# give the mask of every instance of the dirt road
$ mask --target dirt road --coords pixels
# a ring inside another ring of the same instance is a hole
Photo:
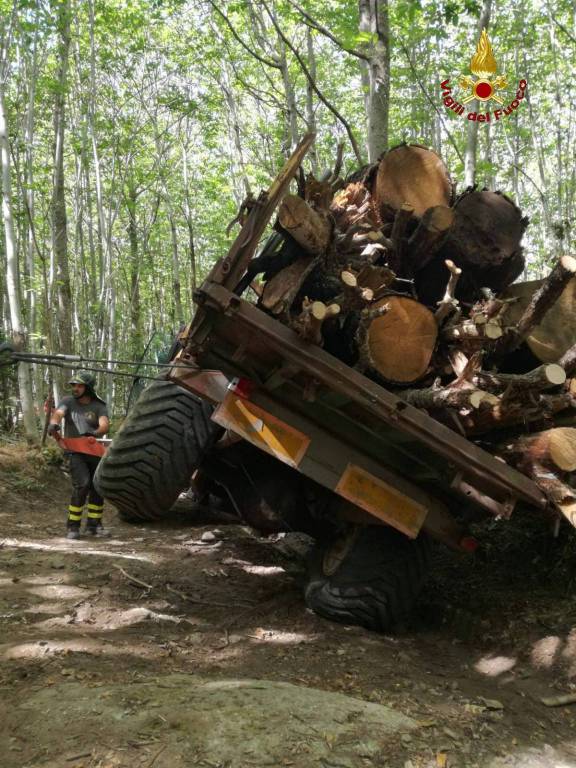
[[[304,576],[301,539],[291,536],[266,539],[241,526],[194,525],[183,519],[141,528],[121,524],[110,509],[105,514],[114,534],[110,540],[67,542],[62,536],[68,490],[67,478],[35,452],[0,442],[0,681],[0,767],[5,768],[78,768],[214,766],[386,766],[390,768],[530,768],[576,768],[576,705],[546,708],[540,698],[576,691],[576,608],[574,538],[550,545],[538,520],[520,520],[514,528],[494,523],[484,532],[485,552],[470,561],[439,551],[435,572],[413,624],[394,638],[329,623],[308,612],[301,599]]]

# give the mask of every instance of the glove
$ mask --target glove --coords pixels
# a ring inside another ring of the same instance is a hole
[[[48,429],[48,434],[52,437],[56,438],[55,437],[59,436],[60,432],[60,424],[50,423]]]

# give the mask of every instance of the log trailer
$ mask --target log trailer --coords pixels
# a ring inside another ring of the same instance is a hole
[[[325,617],[385,632],[401,622],[415,602],[424,581],[431,539],[460,551],[473,551],[477,542],[469,535],[466,520],[487,514],[508,519],[516,508],[524,505],[557,515],[548,495],[536,481],[377,382],[333,356],[241,295],[239,289],[270,219],[289,187],[314,137],[304,139],[267,192],[262,192],[251,208],[229,253],[219,260],[195,294],[196,314],[181,335],[170,372],[145,390],[100,464],[96,481],[103,495],[130,521],[153,520],[168,511],[195,472],[195,487],[227,497],[241,519],[263,530],[303,530],[316,538],[305,595],[308,606]]]

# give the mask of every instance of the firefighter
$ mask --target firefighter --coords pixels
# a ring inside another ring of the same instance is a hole
[[[92,437],[102,437],[108,431],[109,421],[106,404],[95,392],[95,377],[87,371],[79,371],[68,383],[72,391],[72,395],[64,397],[52,415],[48,431],[50,435],[56,439],[60,436],[61,423],[64,419],[65,438]],[[101,457],[67,450],[73,487],[71,499],[68,509],[67,538],[73,540],[79,539],[84,505],[87,501],[87,510],[86,533],[92,536],[103,536],[108,535],[102,525],[103,499],[94,487],[93,477]]]

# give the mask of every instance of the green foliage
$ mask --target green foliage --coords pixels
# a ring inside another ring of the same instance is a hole
[[[247,192],[266,188],[290,151],[288,94],[296,100],[298,134],[306,132],[308,83],[295,56],[281,42],[261,0],[232,0],[214,5],[173,0],[88,0],[71,5],[71,38],[67,78],[64,152],[70,277],[74,307],[74,349],[131,358],[143,352],[143,342],[155,329],[172,329],[176,321],[173,230],[174,223],[183,311],[187,318],[193,313],[190,232],[193,238],[197,284],[229,247],[238,230],[225,231]],[[509,193],[532,220],[526,237],[527,253],[537,272],[557,253],[574,249],[576,234],[571,222],[576,180],[572,169],[576,139],[573,69],[575,42],[561,29],[573,30],[571,1],[563,0],[548,5],[510,0],[494,8],[489,31],[499,68],[510,80],[504,98],[511,101],[519,78],[527,77],[532,108],[524,101],[513,117],[479,128],[477,180]],[[20,253],[24,310],[32,346],[37,349],[54,342],[54,292],[61,278],[50,271],[54,109],[60,91],[56,5],[20,0],[10,52],[6,96],[13,161],[14,216]],[[397,1],[389,4],[391,59],[390,144],[411,140],[434,147],[444,157],[456,182],[461,186],[468,123],[442,106],[438,82],[448,76],[455,88],[475,49],[481,4],[478,0]],[[281,29],[310,67],[315,66],[317,86],[352,126],[362,146],[366,138],[365,90],[362,84],[362,62],[341,47],[370,53],[377,39],[372,32],[359,32],[358,0],[299,0],[299,4],[321,26],[331,31],[338,44],[316,29],[312,33],[314,61],[308,60],[307,25],[289,0],[266,0]],[[317,133],[316,150],[319,170],[332,169],[339,141],[345,141],[344,173],[354,170],[357,164],[341,124],[313,92],[311,99]],[[287,84],[278,68],[257,60],[250,51],[277,65],[285,53]],[[26,118],[31,97],[33,110],[33,140],[27,141]],[[114,392],[118,403],[125,401],[129,384],[121,381]],[[0,0],[1,18],[9,20],[13,3]]]

